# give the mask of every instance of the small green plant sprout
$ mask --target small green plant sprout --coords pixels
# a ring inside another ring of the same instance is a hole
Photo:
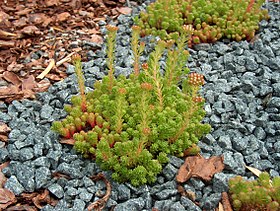
[[[149,35],[159,36],[162,39],[167,40],[172,39],[176,40],[180,35],[184,24],[193,26],[194,30],[192,37],[189,41],[189,45],[202,43],[203,42],[214,42],[222,38],[226,38],[238,41],[244,39],[251,40],[254,36],[259,27],[258,24],[263,19],[269,19],[268,10],[260,9],[265,0],[206,0],[157,0],[149,5],[146,11],[142,11],[139,16],[136,16],[134,20],[136,25],[140,27],[142,36]]]
[[[235,211],[246,211],[250,210],[261,211],[280,211],[280,177],[274,177],[271,181],[269,175],[266,171],[260,174],[258,179],[252,181],[244,180],[241,176],[237,176],[229,180],[229,190],[231,201]]]
[[[210,125],[201,123],[205,113],[203,106],[204,101],[198,92],[200,88],[204,83],[204,79],[202,75],[195,73],[190,74],[185,65],[189,55],[185,49],[189,36],[192,31],[192,27],[184,27],[184,32],[176,42],[159,41],[154,50],[150,55],[146,63],[140,64],[139,58],[144,49],[144,44],[138,41],[141,33],[139,26],[133,26],[131,44],[134,57],[134,72],[128,77],[121,75],[116,78],[114,76],[114,46],[117,27],[107,26],[107,58],[108,74],[100,81],[95,82],[93,91],[85,94],[86,104],[85,110],[82,109],[81,103],[83,98],[79,95],[72,97],[72,105],[64,106],[69,115],[63,120],[54,122],[51,128],[66,138],[71,138],[75,140],[74,148],[85,157],[93,159],[105,170],[111,170],[113,179],[119,182],[130,182],[135,186],[155,182],[157,174],[161,172],[163,165],[168,162],[168,155],[183,156],[186,149],[193,147],[192,154],[199,151],[196,145],[200,138],[210,131]],[[161,74],[159,61],[165,51],[167,54],[165,71]],[[81,70],[76,73],[81,74]]]

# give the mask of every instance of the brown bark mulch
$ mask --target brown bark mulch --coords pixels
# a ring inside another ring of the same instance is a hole
[[[87,48],[82,42],[87,42],[101,44],[103,41],[100,31],[99,21],[105,21],[107,16],[114,21],[121,14],[130,14],[131,8],[125,6],[126,0],[20,0],[0,0],[0,101],[8,103],[16,99],[31,98],[35,98],[35,93],[39,92],[46,91],[50,85],[57,81],[63,80],[67,75],[65,71],[72,53],[79,52],[85,60],[86,54],[89,50],[97,50]],[[135,5],[135,2],[130,1],[130,3]]]

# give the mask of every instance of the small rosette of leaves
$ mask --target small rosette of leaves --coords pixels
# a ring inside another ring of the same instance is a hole
[[[269,174],[266,172],[260,174],[258,180],[249,181],[244,179],[240,176],[234,177],[229,180],[229,189],[230,197],[235,211],[239,211],[252,210],[261,211],[265,210],[274,211],[278,211],[280,208],[280,177],[274,177],[271,181]]]

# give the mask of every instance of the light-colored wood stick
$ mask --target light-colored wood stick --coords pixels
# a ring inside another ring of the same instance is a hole
[[[45,70],[39,75],[35,78],[43,79],[50,71],[55,65],[55,60],[53,59],[51,59],[49,64]]]

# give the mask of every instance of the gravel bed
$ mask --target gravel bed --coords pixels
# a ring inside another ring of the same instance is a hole
[[[270,10],[271,20],[267,21],[261,21],[259,31],[254,42],[250,43],[243,41],[238,43],[225,40],[212,44],[201,44],[190,50],[191,55],[188,64],[191,70],[205,75],[206,83],[203,88],[202,93],[206,100],[205,108],[207,113],[204,121],[210,123],[213,129],[206,137],[199,142],[204,157],[209,157],[215,155],[224,155],[225,170],[221,173],[215,174],[212,182],[208,184],[198,179],[191,179],[183,185],[186,190],[195,192],[199,207],[189,199],[180,195],[176,189],[177,185],[174,179],[178,169],[185,160],[170,156],[170,163],[165,166],[155,184],[134,188],[129,183],[119,184],[110,180],[110,172],[104,172],[111,182],[112,186],[112,193],[105,210],[110,210],[114,207],[114,211],[139,210],[150,210],[154,207],[161,211],[168,210],[177,211],[188,210],[194,211],[205,210],[214,210],[221,198],[221,192],[229,190],[227,184],[228,179],[238,174],[251,179],[253,174],[245,170],[244,164],[257,168],[262,171],[267,171],[273,176],[279,176],[280,168],[280,32],[280,7],[279,3],[270,2],[265,5]],[[50,130],[51,123],[55,120],[64,118],[66,114],[63,110],[64,103],[69,103],[71,96],[77,94],[78,89],[73,67],[67,68],[68,78],[51,86],[47,92],[37,94],[37,100],[13,101],[10,105],[0,104],[0,121],[7,123],[12,130],[9,135],[9,146],[0,149],[0,163],[11,160],[10,165],[2,170],[8,180],[4,186],[17,195],[46,188],[60,201],[55,208],[47,204],[42,210],[46,211],[71,210],[83,211],[90,203],[97,200],[106,190],[103,181],[92,181],[89,177],[101,171],[94,161],[84,159],[69,146],[59,143],[59,136]],[[118,17],[119,36],[117,41],[116,64],[116,75],[121,74],[129,75],[132,70],[132,54],[129,48],[130,36],[131,16],[122,15]],[[101,79],[106,74],[105,49],[103,44],[100,51],[94,52],[89,50],[88,54],[89,62],[83,63],[87,88],[90,91],[94,81]],[[151,41],[151,37],[144,38],[148,43],[145,53],[141,58],[144,62],[154,45]],[[71,179],[61,178],[57,179],[51,176],[53,172],[60,172],[69,175]],[[133,9],[133,15],[145,8],[145,3],[141,6]],[[102,33],[105,33],[105,22],[101,21]]]

